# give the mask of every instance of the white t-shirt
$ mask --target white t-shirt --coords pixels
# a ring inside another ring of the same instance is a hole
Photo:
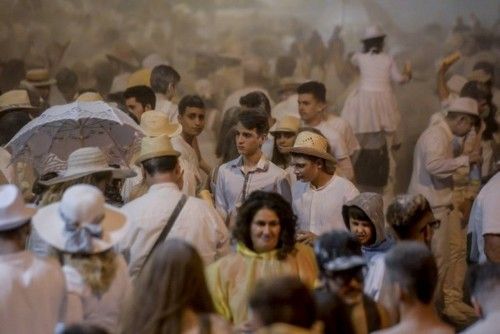
[[[487,260],[484,250],[484,235],[489,234],[500,235],[500,199],[500,172],[496,172],[498,173],[482,188],[473,204],[469,220],[469,226],[468,233],[472,234],[471,257],[472,260],[482,263],[486,262]]]
[[[293,207],[298,219],[298,225],[301,230],[309,231],[317,235],[320,235],[335,229],[346,230],[342,215],[342,206],[360,193],[353,184],[348,180],[335,174],[328,183],[320,188],[315,188],[311,185],[302,195],[293,194],[298,197],[293,199]]]
[[[56,325],[63,315],[65,294],[65,280],[59,264],[54,259],[41,259],[26,251],[9,254],[0,255],[0,333],[19,333],[42,334],[53,333]]]

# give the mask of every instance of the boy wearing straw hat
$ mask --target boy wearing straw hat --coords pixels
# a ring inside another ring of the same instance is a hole
[[[122,208],[129,218],[131,223],[131,227],[125,239],[120,243],[120,248],[129,260],[129,271],[132,277],[137,277],[153,245],[168,238],[179,238],[191,243],[199,252],[206,264],[210,263],[229,252],[229,232],[215,209],[202,200],[182,194],[178,186],[182,184],[182,171],[178,161],[180,153],[173,148],[170,139],[166,134],[158,137],[143,137],[141,144],[141,150],[135,162],[141,164],[145,171],[147,183],[150,187],[147,193],[128,203]],[[171,227],[163,232],[170,223]]]
[[[290,151],[292,155],[292,165],[298,180],[308,183],[307,190],[293,199],[294,210],[298,217],[299,232],[297,234],[298,241],[310,243],[319,235],[335,229],[346,230],[342,215],[342,206],[360,193],[348,179],[336,175],[334,165],[335,159],[328,151],[328,143],[325,137],[311,131],[304,131],[299,133]]]
[[[20,192],[15,185],[2,185],[0,189],[0,284],[2,291],[0,295],[0,333],[52,333],[64,310],[65,286],[64,277],[59,264],[54,260],[42,259],[25,250],[25,243],[30,230],[30,221],[36,210],[25,205]]]

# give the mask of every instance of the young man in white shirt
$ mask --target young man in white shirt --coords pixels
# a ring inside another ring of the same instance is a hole
[[[172,138],[172,144],[175,149],[180,152],[182,157],[197,171],[198,185],[205,182],[210,171],[210,168],[202,158],[197,139],[197,137],[201,134],[205,127],[205,106],[203,101],[198,95],[185,95],[180,101],[178,105],[178,121],[182,128],[181,134]]]
[[[143,137],[141,144],[141,152],[135,161],[142,164],[146,174],[146,181],[150,186],[148,192],[122,207],[130,222],[130,228],[126,236],[121,242],[119,248],[128,260],[130,274],[134,278],[139,274],[150,251],[159,238],[162,231],[184,196],[178,188],[182,183],[182,173],[178,160],[180,153],[174,150],[168,136],[163,135],[156,137]],[[166,238],[178,238],[191,243],[198,251],[206,264],[210,263],[229,252],[229,232],[215,209],[202,200],[189,196],[178,214]]]
[[[287,200],[291,202],[291,192],[289,183],[286,177],[286,172],[270,161],[262,152],[262,146],[266,139],[269,130],[268,117],[264,112],[258,109],[245,109],[238,116],[238,122],[236,126],[236,135],[235,139],[239,157],[220,166],[218,171],[215,192],[215,201],[217,209],[227,222],[229,223],[236,213],[236,209],[243,203],[250,193],[256,190],[271,191],[279,193]]]
[[[354,180],[354,173],[351,158],[359,148],[359,144],[349,124],[340,117],[333,115],[327,115],[325,112],[327,106],[326,99],[326,91],[325,87],[322,83],[314,81],[310,81],[300,85],[297,89],[299,112],[303,125],[315,128],[320,131],[325,137],[330,145],[331,153],[337,161],[337,168],[340,174],[350,180]]]
[[[310,243],[319,235],[335,229],[346,230],[342,215],[342,206],[360,193],[348,179],[336,175],[334,164],[335,159],[327,150],[328,144],[326,138],[316,133],[304,131],[299,133],[291,150],[293,167],[298,180],[307,183],[307,189],[304,193],[294,192],[298,198],[293,198],[293,208],[298,217],[299,232],[297,234],[298,241]]]
[[[165,113],[168,117],[170,122],[177,122],[178,112],[178,108],[176,104],[172,102],[172,100],[176,93],[176,87],[182,78],[177,71],[172,67],[167,65],[158,65],[152,69],[150,81],[151,87],[155,94],[156,98],[156,107],[155,109]]]
[[[444,121],[431,126],[424,131],[418,140],[415,149],[413,163],[413,170],[408,192],[413,195],[422,194],[429,202],[435,217],[441,221],[439,228],[435,231],[432,241],[432,248],[438,266],[440,282],[443,282],[442,295],[444,303],[444,312],[456,318],[463,312],[455,306],[460,304],[456,297],[462,288],[457,276],[453,274],[453,270],[458,270],[457,264],[465,256],[463,248],[458,246],[465,237],[461,227],[460,220],[467,219],[459,216],[466,216],[467,212],[461,207],[453,211],[452,197],[454,186],[453,174],[460,168],[481,162],[479,153],[474,151],[469,154],[455,157],[453,144],[454,136],[463,137],[469,132],[479,116],[477,102],[470,98],[457,98],[451,103]]]
[[[2,291],[0,295],[0,333],[53,333],[57,323],[64,317],[65,293],[66,295],[65,280],[60,265],[54,260],[48,260],[37,258],[31,253],[25,250],[26,239],[30,231],[30,221],[36,210],[26,206],[17,187],[13,185],[2,185],[0,189],[0,284]]]

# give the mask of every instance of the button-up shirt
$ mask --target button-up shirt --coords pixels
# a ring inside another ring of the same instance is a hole
[[[243,168],[243,158],[241,156],[220,166],[217,176],[215,195],[215,200],[217,209],[224,219],[243,203],[250,193],[257,190],[276,192],[280,194],[287,200],[291,202],[291,195],[290,186],[286,176],[286,172],[271,162],[263,154],[254,169],[244,173]]]
[[[130,227],[126,236],[119,244],[119,248],[128,260],[129,264],[129,272],[133,278],[137,275],[148,253],[155,243],[182,195],[175,184],[171,183],[152,184],[147,193],[122,207],[123,212],[128,216]],[[229,252],[229,232],[215,209],[202,200],[189,196],[188,199],[180,212],[169,233],[167,238],[178,238],[189,242],[195,247],[206,264],[210,263]]]
[[[337,229],[346,230],[342,215],[342,206],[360,193],[357,189],[349,180],[334,174],[328,183],[321,187],[317,188],[310,184],[305,192],[300,195],[295,191],[293,195],[298,197],[294,198],[293,205],[295,213],[298,218],[298,225],[301,230],[308,231],[318,235]]]
[[[452,204],[453,180],[452,175],[459,167],[468,166],[469,161],[467,156],[460,156],[455,158],[453,152],[453,135],[447,123],[445,122],[440,122],[431,126],[424,131],[418,140],[415,148],[413,160],[413,170],[408,192],[411,194],[423,194],[433,208],[448,206]]]

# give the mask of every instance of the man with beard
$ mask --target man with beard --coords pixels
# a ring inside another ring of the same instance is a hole
[[[389,326],[389,319],[386,310],[379,304],[363,293],[364,282],[363,271],[366,263],[362,255],[360,243],[355,236],[345,231],[333,231],[319,237],[316,241],[314,247],[316,258],[320,271],[320,280],[323,286],[316,290],[315,294],[320,314],[325,314],[325,319],[319,319],[325,322],[325,328],[329,327],[329,316],[321,311],[329,308],[329,304],[338,298],[346,305],[349,312],[349,319],[356,334],[369,333]]]

